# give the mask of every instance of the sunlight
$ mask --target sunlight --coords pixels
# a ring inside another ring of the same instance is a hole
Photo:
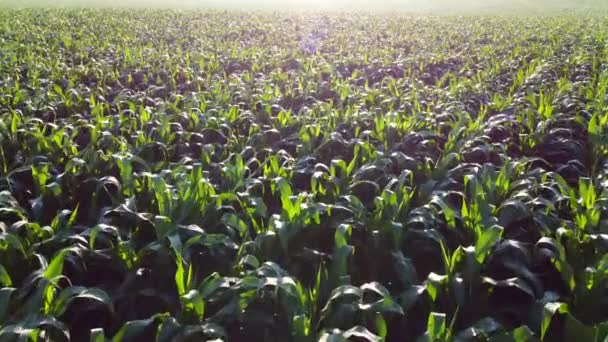
[[[608,38],[608,0],[0,0],[0,341],[159,341],[357,341],[378,342],[419,341],[608,341]]]

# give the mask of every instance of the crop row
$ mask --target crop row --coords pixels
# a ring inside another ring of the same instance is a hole
[[[0,340],[149,341],[197,340],[256,341],[364,340],[411,341],[606,341],[608,334],[608,72],[607,19],[597,16],[527,17],[454,17],[204,12],[71,10],[7,10],[0,15]]]

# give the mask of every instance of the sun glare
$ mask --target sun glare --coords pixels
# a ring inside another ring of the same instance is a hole
[[[179,341],[252,342],[552,341],[608,342],[608,0],[0,0],[0,342],[22,341],[167,342]]]

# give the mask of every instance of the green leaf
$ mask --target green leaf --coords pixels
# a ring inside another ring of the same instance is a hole
[[[341,224],[336,231],[334,235],[335,243],[335,247],[338,248],[349,245],[348,244],[348,240],[352,232],[352,226],[344,224]]]
[[[428,275],[425,285],[428,293],[432,301],[436,300],[439,293],[445,286],[448,280],[448,275],[439,275],[433,272]]]
[[[10,276],[5,268],[1,263],[0,266],[0,285],[3,287],[9,287],[13,285],[12,280]]]
[[[162,323],[158,330],[156,338],[156,342],[169,342],[174,341],[176,336],[184,329],[177,320],[173,317],[169,317],[164,321]]]
[[[588,129],[588,133],[592,135],[597,135],[599,132],[599,128],[598,130],[599,125],[598,120],[599,122],[599,118],[598,113],[594,113],[590,120],[589,119]]]
[[[343,285],[336,288],[332,291],[329,299],[324,307],[321,312],[321,321],[327,318],[332,316],[336,307],[341,306],[350,305],[356,311],[356,306],[360,301],[363,295],[363,291],[359,288],[354,286],[348,285]]]
[[[475,249],[476,258],[479,263],[483,263],[486,256],[496,243],[500,241],[504,229],[502,227],[494,225],[492,227],[485,229],[482,233],[478,238],[476,242]]]
[[[531,212],[529,207],[520,200],[509,200],[503,203],[502,203],[498,210],[498,220],[502,227],[508,227],[513,223],[531,216]]]
[[[375,322],[376,332],[378,336],[384,339],[387,336],[388,330],[386,322],[381,314],[377,313],[375,316]]]
[[[551,302],[553,303],[548,303],[544,305],[541,324],[541,340],[543,340],[546,334],[554,315],[557,313],[563,314],[568,312],[568,308],[567,304],[563,303]]]
[[[588,341],[599,341],[597,328],[591,327],[585,325],[570,314],[565,315],[564,331],[563,333],[566,341],[579,341],[583,342]]]
[[[321,336],[319,340],[321,342],[335,342],[358,341],[365,341],[372,342],[383,341],[383,338],[374,334],[364,327],[360,326],[356,326],[346,331],[342,331],[335,329],[329,332],[324,332]]]
[[[488,277],[483,277],[482,280],[483,283],[489,284],[495,287],[510,288],[514,288],[529,296],[531,298],[535,298],[534,291],[532,288],[524,279],[520,277],[516,277],[498,281]]]
[[[53,88],[56,93],[56,94],[60,95],[60,97],[64,98],[64,93],[62,89],[59,85],[55,84],[54,83]]]
[[[77,204],[74,210],[72,211],[67,223],[67,227],[65,228],[71,228],[76,220],[76,217],[77,219],[80,204]]]
[[[411,309],[416,303],[423,294],[427,293],[426,287],[422,286],[413,286],[401,293],[398,297],[398,301],[403,310],[407,311]]]
[[[162,216],[170,217],[173,211],[173,201],[172,197],[171,192],[166,182],[158,175],[154,175],[152,178],[154,191],[157,202],[159,214]]]
[[[365,284],[360,287],[364,294],[365,299],[365,293],[373,292],[376,296],[372,296],[372,298],[378,296],[381,298],[375,302],[369,303],[362,303],[358,306],[361,310],[381,313],[394,313],[398,314],[403,315],[403,309],[394,301],[389,292],[384,286],[377,282],[374,282]]]
[[[375,341],[382,341],[381,337],[375,335],[365,328],[360,326],[356,326],[343,333],[343,336],[351,341],[357,339],[357,340],[361,339],[372,342]]]
[[[596,331],[597,329],[597,341],[606,342],[608,342],[608,322],[603,322],[598,325]]]
[[[49,165],[47,164],[39,164],[32,167],[32,176],[36,182],[39,191],[43,190],[47,182],[50,177],[49,169]]]
[[[16,336],[18,341],[26,341],[30,340],[31,334],[36,333],[42,330],[46,332],[47,339],[54,342],[69,341],[70,339],[69,332],[65,325],[54,317],[37,315],[31,315],[14,324],[4,326],[0,331],[0,341],[13,341]]]
[[[176,257],[176,264],[177,266],[175,276],[175,282],[178,292],[179,295],[184,295],[186,292],[186,288],[187,288],[185,272],[184,267],[184,262],[182,258],[181,254],[177,254]]]
[[[448,205],[443,199],[442,197],[438,196],[434,196],[431,201],[431,203],[433,203],[440,207],[442,211],[448,226],[454,228],[455,226],[455,218],[456,214],[454,210],[450,207]]]
[[[513,332],[513,337],[515,341],[516,342],[531,342],[536,340],[538,339],[534,338],[534,334],[530,329],[530,328],[526,326],[516,328]]]
[[[418,282],[418,278],[416,270],[412,260],[409,258],[405,257],[401,251],[397,250],[392,252],[391,253],[393,260],[393,266],[396,270],[396,272],[403,286],[406,287],[417,284]]]
[[[112,300],[106,292],[97,288],[88,288],[79,286],[75,286],[64,289],[56,299],[53,305],[52,314],[54,316],[61,316],[65,311],[73,300],[78,298],[91,300],[99,302],[107,306],[110,311],[112,311]]]
[[[440,340],[448,335],[446,329],[446,314],[442,313],[431,312],[428,318],[427,325],[427,332],[430,339],[432,341]]]
[[[16,290],[15,288],[5,287],[0,289],[0,324],[1,326],[4,321],[6,315],[9,311],[11,300],[13,294]]]
[[[197,290],[191,290],[186,294],[182,296],[182,301],[187,310],[191,310],[196,314],[198,319],[201,320],[203,319],[205,312],[205,303],[203,298]]]
[[[157,326],[168,317],[168,314],[159,314],[146,319],[127,322],[114,336],[111,341],[114,342],[129,342],[142,341],[149,336],[156,336]]]
[[[334,332],[328,333],[329,332],[324,332],[319,339],[319,342],[347,342],[347,340],[341,333],[333,331]]]
[[[21,238],[15,234],[9,233],[0,232],[0,241],[4,241],[10,246],[14,249],[18,251],[26,258],[27,254],[25,250],[24,245]]]
[[[55,254],[50,263],[43,274],[44,278],[51,280],[62,274],[63,270],[63,266],[64,260],[67,255],[73,249],[69,248],[61,250]]]
[[[492,317],[487,317],[477,321],[474,325],[467,329],[460,331],[455,337],[454,341],[462,342],[471,341],[475,341],[479,339],[483,336],[487,337],[492,335],[498,331],[502,330],[502,326],[496,321]]]
[[[90,337],[89,341],[92,342],[105,342],[108,340],[107,339],[102,328],[94,328],[96,329],[91,329],[90,333]]]
[[[236,229],[239,233],[241,238],[244,238],[248,233],[248,227],[245,221],[240,218],[236,214],[232,213],[227,213],[222,216],[222,217],[221,221],[228,226],[229,226]]]
[[[171,232],[173,233],[166,234],[168,241],[169,239],[169,244],[176,254],[181,254],[182,252],[182,243],[181,238],[179,232],[175,231]]]

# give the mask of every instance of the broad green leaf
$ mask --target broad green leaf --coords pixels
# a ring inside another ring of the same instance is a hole
[[[534,333],[526,326],[522,326],[524,327],[519,327],[514,330],[513,331],[513,337],[515,340],[515,342],[531,342],[536,340],[538,339],[534,338]]]
[[[321,342],[338,342],[355,341],[359,341],[376,342],[383,341],[382,337],[375,335],[364,327],[360,326],[356,326],[346,331],[341,331],[337,329],[329,332],[324,332],[319,340]]]
[[[47,332],[48,341],[49,340],[56,342],[66,342],[70,341],[70,335],[68,330],[63,323],[57,320],[56,318],[48,316],[34,315],[27,316],[26,318],[14,324],[4,326],[0,330],[0,340],[5,341],[14,341],[15,336],[18,341],[27,341],[33,334],[38,335],[41,330]]]
[[[248,233],[248,227],[245,221],[238,217],[238,215],[231,213],[227,213],[222,216],[222,222],[228,226],[229,226],[236,229],[239,233],[241,238],[244,238]]]
[[[108,340],[107,339],[102,328],[94,328],[96,329],[91,329],[90,334],[90,342],[105,342]]]
[[[344,339],[342,341],[346,340],[350,341],[355,340],[361,340],[370,342],[383,341],[381,337],[374,334],[370,332],[367,328],[360,326],[356,326],[340,334]],[[325,340],[328,341],[335,341],[333,340]]]
[[[428,318],[427,325],[427,332],[429,337],[431,341],[441,340],[447,336],[446,315],[442,313],[431,312]]]
[[[176,257],[176,264],[177,266],[174,280],[178,291],[179,296],[187,294],[186,293],[187,286],[186,281],[186,276],[184,268],[184,262],[182,258],[181,254],[177,254]]]
[[[179,322],[173,317],[170,317],[163,321],[158,330],[156,338],[157,342],[169,342],[174,341],[175,337],[184,329]]]
[[[3,287],[9,287],[13,285],[12,280],[10,276],[5,268],[1,263],[0,266],[0,285]]]
[[[435,273],[431,272],[428,276],[425,284],[427,292],[428,292],[430,297],[432,301],[436,300],[439,293],[446,285],[448,280],[448,276],[444,275],[439,275]]]
[[[69,247],[65,249],[61,250],[55,254],[45,271],[44,270],[43,276],[47,279],[51,280],[62,274],[63,270],[63,264],[65,258],[71,250]]]
[[[406,287],[417,284],[418,282],[418,278],[415,267],[413,261],[409,258],[405,257],[401,251],[392,251],[391,254],[393,258],[393,266],[396,270],[396,272],[403,286]]]
[[[0,289],[0,326],[3,323],[9,310],[13,293],[17,290],[16,288],[4,287]]]
[[[572,314],[569,313],[565,315],[565,320],[563,330],[565,340],[572,341],[599,341],[598,328],[587,326],[575,318]]]
[[[548,303],[544,305],[541,324],[541,340],[544,340],[544,338],[555,314],[559,313],[560,314],[564,314],[568,312],[568,307],[566,303],[562,303],[551,302],[553,303]]]
[[[483,263],[486,256],[496,243],[499,242],[503,233],[503,228],[495,225],[491,227],[486,229],[482,233],[478,238],[476,242],[475,249],[476,258],[479,263]]]
[[[147,336],[156,336],[157,328],[159,324],[167,318],[168,314],[163,315],[159,314],[143,320],[130,321],[123,325],[117,333],[113,337],[111,341],[114,342],[131,342],[140,341]]]
[[[112,311],[112,301],[109,295],[103,290],[96,288],[89,288],[77,286],[67,288],[60,293],[55,300],[52,311],[53,316],[61,316],[65,311],[73,300],[78,298],[96,301],[107,306],[110,311]]]
[[[388,333],[388,330],[386,322],[381,314],[376,314],[375,319],[375,326],[377,335],[382,338],[385,339]]]
[[[186,294],[182,296],[182,301],[187,309],[192,311],[196,314],[198,319],[202,320],[204,316],[205,312],[205,303],[203,298],[197,290],[191,290]]]

